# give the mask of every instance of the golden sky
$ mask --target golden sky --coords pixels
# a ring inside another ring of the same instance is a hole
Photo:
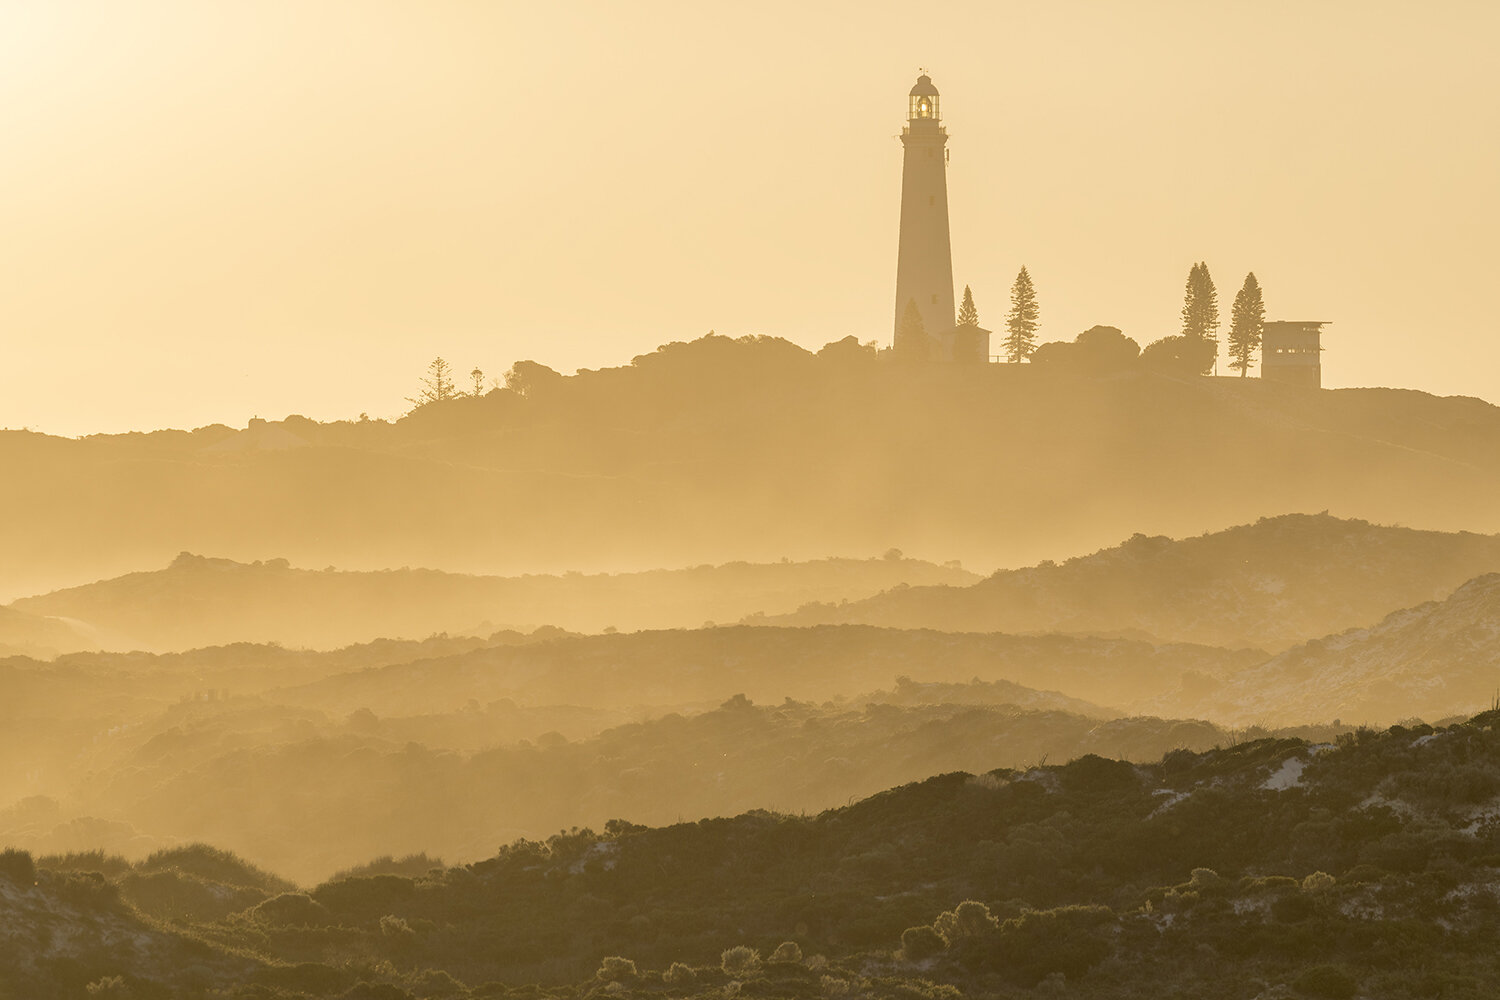
[[[1327,319],[1324,386],[1393,385],[1500,400],[1500,330],[1493,286],[1500,269],[1500,88],[1494,80],[1500,4],[1363,2],[713,3],[529,3],[356,0],[8,0],[0,6],[0,425],[67,434],[246,421],[250,417],[396,415],[432,356],[495,374],[528,357],[562,370],[617,365],[670,340],[763,332],[813,347],[849,335],[888,342],[892,325],[904,97],[921,65],[941,89],[953,160],[949,175],[955,278],[972,286],[984,326],[1000,327],[1014,273],[1027,264],[1041,297],[1042,340],[1067,339],[1096,322],[1118,326],[1143,344],[1174,332],[1190,264],[1208,261],[1224,312],[1249,269],[1264,285],[1269,318]]]

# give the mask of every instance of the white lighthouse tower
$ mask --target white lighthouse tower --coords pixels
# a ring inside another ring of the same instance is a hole
[[[909,93],[909,119],[901,135],[904,156],[895,315],[894,349],[898,355],[926,358],[952,346],[952,334],[956,326],[946,181],[946,131],[940,123],[938,90],[924,72]],[[913,343],[903,331],[903,318],[912,304],[920,316],[927,343]]]

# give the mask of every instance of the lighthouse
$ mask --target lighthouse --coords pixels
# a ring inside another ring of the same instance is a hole
[[[929,358],[952,349],[952,334],[956,327],[946,180],[946,131],[941,124],[938,91],[926,73],[919,76],[909,95],[909,117],[901,136],[904,152],[896,298],[894,348],[898,356]],[[928,341],[916,342],[904,318],[910,306],[914,305]]]

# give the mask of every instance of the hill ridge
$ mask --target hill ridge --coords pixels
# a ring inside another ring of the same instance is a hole
[[[183,551],[163,569],[147,570],[15,601],[13,611],[66,617],[93,625],[104,648],[180,649],[242,641],[279,641],[286,645],[328,648],[376,638],[420,637],[433,634],[477,634],[550,625],[576,631],[696,626],[707,621],[796,607],[810,596],[844,598],[868,596],[899,582],[974,581],[980,578],[952,563],[943,566],[894,554],[881,558],[828,557],[816,560],[757,563],[742,562],[619,573],[527,574],[513,577],[408,567],[370,571],[302,568],[283,558],[244,562]]]
[[[1500,535],[1419,530],[1323,514],[1286,514],[1180,539],[1139,534],[1092,554],[997,573],[966,588],[910,588],[839,606],[815,605],[770,620],[783,624],[835,622],[1023,633],[1036,631],[1095,632],[1149,635],[1160,641],[1185,640],[1221,646],[1260,646],[1274,651],[1349,628],[1363,627],[1396,609],[1444,597],[1460,583],[1482,573],[1500,570]]]
[[[245,432],[222,427],[74,440],[0,434],[0,462],[14,475],[0,501],[1,593],[37,593],[62,580],[101,579],[187,551],[276,552],[304,565],[430,565],[461,571],[506,571],[506,567],[687,565],[734,558],[764,561],[841,551],[960,555],[974,564],[1015,566],[1067,551],[1087,551],[1136,531],[1181,535],[1279,510],[1302,509],[1448,529],[1500,530],[1500,514],[1488,499],[1500,491],[1500,408],[1478,400],[1376,389],[1312,391],[1249,379],[1173,379],[1141,371],[1099,379],[1024,365],[983,365],[970,370],[913,370],[876,363],[859,349],[814,354],[775,340],[707,339],[664,347],[621,367],[562,376],[535,365],[526,385],[420,409],[396,423],[286,419],[275,425],[309,442],[308,448],[207,452],[204,448]]]

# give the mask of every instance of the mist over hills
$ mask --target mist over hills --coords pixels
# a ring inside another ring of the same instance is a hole
[[[956,633],[859,625],[748,626],[576,636],[557,629],[368,643],[325,652],[243,644],[166,654],[77,652],[47,662],[18,656],[1,661],[0,837],[39,850],[109,849],[136,855],[193,839],[207,839],[298,878],[317,878],[375,853],[429,853],[478,858],[496,837],[533,836],[627,812],[652,823],[761,808],[814,810],[932,773],[1101,754],[1147,762],[1170,750],[1228,744],[1237,737],[1223,726],[1323,724],[1324,739],[1349,724],[1421,717],[1432,721],[1488,704],[1500,675],[1500,573],[1466,582],[1450,595],[1280,653],[1099,635]],[[1292,517],[1193,540],[1225,564],[1260,532],[1343,536],[1354,562],[1387,550],[1368,537],[1449,551],[1461,567],[1479,536],[1433,536],[1318,518]],[[1335,594],[1324,607],[1346,608]]]
[[[1108,721],[1067,712],[991,704],[842,707],[787,702],[766,708],[735,698],[714,711],[624,724],[576,742],[554,733],[468,751],[453,748],[450,734],[505,723],[511,710],[497,705],[463,716],[381,720],[362,715],[342,723],[269,707],[185,713],[151,724],[145,737],[94,755],[92,771],[57,797],[32,797],[0,811],[0,837],[39,853],[100,848],[138,858],[153,850],[199,840],[213,842],[298,881],[313,882],[378,855],[426,853],[464,862],[482,859],[501,843],[629,815],[648,823],[705,819],[762,807],[793,813],[820,810],[901,782],[996,762],[1015,767],[1096,752],[1149,761],[1178,748],[1204,749],[1230,741],[1227,731],[1201,721],[1121,718]],[[403,739],[425,730],[425,743]]]
[[[40,850],[110,849],[135,856],[192,839],[208,839],[298,878],[320,877],[374,854],[424,851],[475,859],[502,839],[603,821],[621,810],[662,822],[762,808],[817,809],[933,772],[1003,760],[1019,764],[1091,750],[1152,758],[1173,747],[1213,745],[1230,737],[1209,723],[1125,719],[1125,711],[1014,681],[1012,676],[1137,697],[1174,691],[1185,677],[1226,677],[1261,661],[1263,654],[1093,638],[956,635],[852,626],[810,629],[738,627],[577,637],[557,631],[376,643],[323,653],[244,644],[179,654],[76,653],[47,662],[18,658],[0,661],[0,838]]]
[[[64,652],[73,652],[97,647],[92,638],[74,624],[44,615],[29,614],[10,607],[0,606],[0,657],[15,656],[49,656]]]
[[[1027,687],[1055,691],[1118,708],[1157,700],[1179,689],[1185,676],[1223,678],[1266,660],[1265,652],[1082,636],[1019,636],[891,630],[865,626],[833,626],[808,629],[737,626],[710,629],[593,636],[567,636],[524,645],[501,645],[333,675],[273,692],[278,700],[340,714],[366,707],[378,714],[452,710],[471,697],[483,702],[506,697],[523,704],[572,704],[594,707],[647,705],[698,708],[720,703],[726,692],[747,694],[753,701],[774,703],[786,699],[823,701],[877,689],[904,675],[923,682],[1010,681]]]
[[[1470,578],[1500,570],[1500,535],[1423,531],[1319,515],[1292,514],[1180,540],[1136,534],[1120,545],[1066,561],[1000,572],[970,587],[902,588],[858,602],[807,607],[769,620],[779,624],[863,623],[895,628],[930,628],[949,631],[1138,633],[1162,640],[1280,650],[1303,641],[1371,624],[1392,611],[1443,597]]]
[[[827,559],[801,563],[733,564],[622,574],[489,577],[410,569],[366,573],[299,569],[280,559],[246,564],[182,553],[165,569],[143,572],[13,602],[12,611],[86,622],[98,648],[176,650],[241,642],[276,642],[299,647],[334,648],[381,638],[419,638],[438,633],[483,633],[549,625],[572,631],[633,630],[700,626],[705,621],[735,620],[752,613],[789,611],[808,601],[860,599],[896,585],[967,584],[980,578],[953,565],[943,567],[894,555],[881,559]]]
[[[192,839],[207,839],[298,878],[314,878],[377,853],[420,852],[474,859],[498,836],[533,836],[627,812],[652,823],[758,808],[813,810],[939,771],[1072,758],[1086,751],[1148,762],[1173,749],[1224,745],[1235,738],[1223,724],[1375,721],[1347,711],[1347,698],[1389,717],[1440,716],[1487,702],[1500,626],[1496,575],[1469,582],[1448,600],[1393,614],[1376,627],[1333,637],[1281,654],[1098,636],[955,633],[856,626],[748,627],[583,636],[553,630],[372,644],[324,653],[245,645],[165,655],[82,653],[44,662],[4,661],[6,775],[0,836],[43,851],[105,847],[134,854]]]
[[[1299,645],[1254,668],[1233,674],[1194,704],[1174,700],[1174,711],[1196,711],[1227,724],[1265,723],[1292,718],[1341,719],[1347,721],[1394,720],[1412,716],[1431,718],[1471,711],[1475,705],[1500,698],[1500,574],[1491,574],[1469,581],[1444,599],[1397,611],[1370,627],[1353,629]]]
[[[1443,529],[1500,530],[1500,409],[1482,401],[1387,389],[1313,391],[1252,379],[1179,379],[1138,369],[1101,377],[1025,364],[912,368],[882,364],[850,340],[815,354],[773,338],[708,338],[668,345],[623,367],[561,376],[538,365],[521,366],[513,388],[421,407],[402,420],[319,423],[297,417],[240,431],[220,427],[67,440],[20,432],[0,433],[0,462],[12,475],[0,501],[0,594],[33,594],[165,564],[180,551],[210,552],[249,562],[274,553],[299,565],[377,569],[404,565],[483,573],[689,565],[733,559],[768,561],[897,548],[927,558],[1009,566],[1091,549],[1137,532],[1187,534],[1284,510],[1329,510],[1339,515]]]

